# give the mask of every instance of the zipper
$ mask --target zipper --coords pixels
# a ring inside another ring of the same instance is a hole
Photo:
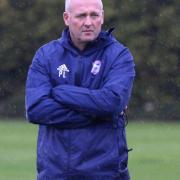
[[[72,138],[71,140],[72,137],[70,128],[68,131],[68,142],[67,157],[67,163],[66,170],[66,174],[70,174],[71,172],[71,149],[72,143],[71,142]]]
[[[77,62],[78,60],[77,67],[75,74],[75,84],[76,86],[80,86],[82,81],[83,67],[83,60],[81,56],[78,56]]]

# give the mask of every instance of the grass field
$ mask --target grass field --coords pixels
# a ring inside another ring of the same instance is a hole
[[[129,164],[132,180],[180,180],[180,123],[170,123],[172,124],[164,123],[149,123],[137,122],[135,123],[130,123],[127,129],[128,144],[135,149],[130,153],[129,158]]]
[[[132,146],[133,150],[129,155],[129,167],[131,174],[132,180],[180,180],[180,123],[173,123],[169,124],[165,123],[145,123],[142,121],[137,122],[130,122],[127,128],[127,134],[128,142],[130,149]],[[24,121],[0,121],[0,180],[35,180],[36,178],[35,162],[36,156],[36,146],[37,126],[29,124]]]

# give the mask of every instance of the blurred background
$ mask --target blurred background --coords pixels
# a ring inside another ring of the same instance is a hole
[[[180,120],[180,28],[180,2],[176,0],[147,0],[149,1],[141,0],[137,1],[133,0],[104,0],[105,18],[105,24],[103,28],[107,29],[111,27],[115,27],[114,35],[125,45],[129,47],[133,54],[135,59],[137,73],[131,102],[129,108],[129,116],[133,119],[143,118],[144,119],[157,119],[167,121],[176,120]],[[64,8],[64,0],[54,0],[50,1],[46,0],[0,0],[0,116],[11,118],[25,116],[24,109],[24,90],[26,77],[28,68],[37,49],[44,44],[51,40],[59,38],[64,27],[62,16]]]
[[[114,34],[120,42],[129,47],[134,56],[136,67],[136,77],[131,101],[129,107],[128,113],[130,130],[128,135],[129,141],[132,146],[139,142],[137,150],[132,157],[131,165],[132,169],[137,168],[139,164],[143,165],[150,162],[153,166],[157,163],[158,159],[145,156],[144,160],[137,153],[143,154],[145,145],[144,142],[155,142],[159,136],[163,138],[157,142],[164,142],[163,151],[173,152],[176,148],[180,153],[180,148],[173,140],[179,139],[180,135],[179,131],[180,109],[180,1],[176,0],[137,0],[103,0],[105,12],[105,20],[104,29],[115,27]],[[24,139],[24,141],[31,139],[29,146],[25,143],[25,147],[30,147],[29,158],[35,162],[35,152],[31,150],[35,148],[36,129],[30,125],[26,126],[20,122],[25,122],[24,100],[25,84],[28,69],[36,50],[44,44],[54,39],[59,38],[64,27],[62,15],[64,8],[64,0],[0,0],[0,120],[1,118],[0,130],[3,134],[0,139],[5,145],[1,144],[0,153],[7,152],[8,143],[13,144],[15,136],[18,143],[23,143],[23,139],[18,142],[18,138],[23,137],[25,132],[34,132]],[[0,168],[6,169],[6,172],[2,171],[0,176],[4,173],[4,179],[8,179],[5,175],[11,161],[10,159],[1,159]],[[164,156],[160,161],[164,167],[168,161]],[[26,170],[32,174],[35,167],[31,166],[29,171],[28,166]],[[160,144],[152,144],[152,147],[156,147],[161,148]],[[24,132],[18,136],[15,130]],[[3,139],[13,136],[9,141]],[[149,136],[142,141],[142,137],[148,136],[149,129]],[[11,154],[15,152],[9,151],[8,157]],[[174,154],[170,154],[177,160],[176,156]],[[27,163],[33,164],[27,158]],[[144,180],[143,178],[133,178],[139,180]],[[11,119],[11,123],[4,123]],[[170,136],[172,132],[175,132],[169,140]],[[166,180],[167,175],[161,179]],[[19,150],[24,145],[20,144]],[[36,177],[28,175],[32,179]],[[174,146],[169,144],[170,143],[174,142]],[[16,180],[14,174],[12,179]],[[179,160],[176,166],[180,165]],[[17,123],[12,125],[12,121]],[[165,127],[164,123],[169,123]],[[22,154],[27,149],[18,154]],[[22,178],[22,172],[19,172]],[[3,166],[2,162],[7,165]],[[150,146],[146,146],[147,150]],[[159,135],[155,136],[156,132]],[[138,170],[133,173],[136,174]],[[179,173],[177,177],[180,177]]]

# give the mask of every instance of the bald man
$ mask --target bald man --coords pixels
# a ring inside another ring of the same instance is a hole
[[[59,39],[52,41],[38,49],[34,57],[28,73],[26,87],[26,109],[27,119],[32,123],[39,125],[39,130],[37,148],[37,180],[129,180],[128,163],[128,149],[126,141],[125,128],[125,120],[124,111],[128,104],[130,97],[135,74],[133,58],[128,48],[119,43],[111,33],[112,29],[103,32],[102,27],[104,20],[104,14],[103,5],[101,0],[66,0],[63,16],[66,27]]]

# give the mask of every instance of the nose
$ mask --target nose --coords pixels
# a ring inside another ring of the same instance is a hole
[[[91,27],[92,21],[90,16],[89,16],[87,16],[85,20],[84,25],[89,27],[90,25]]]

